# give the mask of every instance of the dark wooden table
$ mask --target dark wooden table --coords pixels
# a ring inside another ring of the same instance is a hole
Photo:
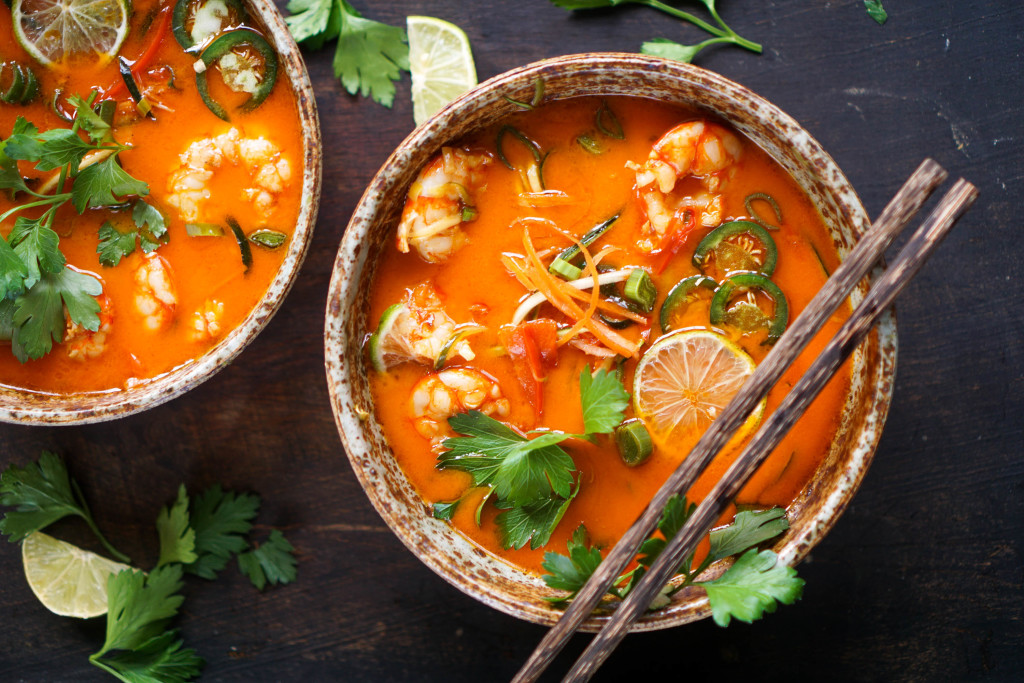
[[[736,48],[711,49],[696,62],[748,86],[794,116],[831,152],[873,215],[926,155],[979,186],[982,196],[898,304],[900,347],[895,399],[875,462],[850,509],[799,570],[808,582],[803,600],[756,623],[720,629],[710,622],[627,638],[596,678],[600,680],[678,680],[690,675],[809,680],[1022,680],[1024,669],[1024,243],[1022,235],[1024,108],[1024,6],[1015,1],[886,0],[890,21],[880,28],[866,15],[862,0],[722,0],[720,10],[738,33],[765,44],[761,57]],[[277,317],[233,365],[183,398],[126,420],[72,429],[0,425],[1,463],[28,461],[45,449],[60,452],[84,488],[107,535],[146,567],[159,553],[151,523],[182,481],[194,492],[214,483],[263,494],[261,523],[283,527],[299,551],[299,581],[259,595],[233,568],[214,584],[191,578],[180,623],[185,639],[208,661],[203,681],[496,681],[509,679],[543,634],[543,629],[498,613],[465,596],[434,575],[398,542],[371,507],[348,466],[333,423],[323,371],[323,316],[332,261],[350,213],[374,172],[412,127],[408,76],[401,82],[393,111],[347,95],[331,75],[332,47],[306,56],[319,101],[325,143],[324,194],[312,249],[294,288]],[[429,14],[457,22],[472,39],[480,80],[533,60],[567,53],[602,50],[637,51],[642,41],[659,35],[696,43],[698,31],[640,6],[574,17],[544,0],[353,2],[370,17],[398,25],[407,14]],[[107,681],[86,659],[102,642],[103,620],[80,622],[52,615],[39,605],[23,579],[18,547],[0,546],[0,681]],[[590,638],[578,635],[553,670],[562,674]]]

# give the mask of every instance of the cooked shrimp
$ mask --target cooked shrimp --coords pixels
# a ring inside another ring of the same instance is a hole
[[[412,246],[424,260],[432,263],[443,262],[466,243],[467,238],[459,226],[475,216],[475,196],[483,181],[483,168],[492,162],[492,157],[484,152],[473,152],[445,146],[440,154],[424,168],[410,188],[398,229],[397,246],[400,252],[407,253]]]
[[[199,310],[195,311],[192,321],[192,331],[191,336],[194,341],[206,341],[214,339],[219,336],[222,330],[221,320],[224,312],[224,304],[218,301],[207,299]]]
[[[642,166],[631,162],[627,166],[636,171],[636,186],[647,216],[644,232],[655,236],[659,242],[671,233],[687,211],[694,212],[699,223],[709,228],[720,223],[722,211],[721,196],[717,193],[727,181],[730,169],[740,159],[742,148],[737,137],[719,125],[702,121],[691,121],[676,126],[655,143],[646,162]],[[707,191],[691,196],[672,194],[679,180],[688,176],[696,177]],[[656,249],[659,244],[645,245]]]
[[[387,339],[383,341],[387,346],[387,365],[408,361],[434,366],[444,347],[457,332],[457,324],[446,312],[439,296],[430,282],[423,282],[408,292],[403,302],[404,308],[388,331]],[[458,356],[467,361],[473,360],[475,355],[466,338],[453,343],[448,353],[448,360]]]
[[[169,181],[167,203],[177,208],[183,220],[191,223],[204,221],[201,205],[212,196],[207,186],[216,171],[226,164],[237,165],[242,162],[249,173],[251,186],[242,188],[241,196],[248,201],[262,214],[274,209],[278,195],[289,186],[292,176],[291,164],[274,143],[264,138],[244,138],[236,128],[231,128],[226,132],[211,138],[203,138],[193,141],[180,156],[181,166],[171,174]]]
[[[480,371],[468,368],[452,368],[433,372],[420,379],[414,387],[410,399],[410,415],[417,431],[438,447],[443,439],[452,435],[446,419],[458,413],[475,410],[494,417],[506,417],[510,411],[510,403],[502,394],[499,384],[496,380]]]
[[[142,261],[134,272],[135,291],[134,296],[136,310],[143,317],[144,327],[151,331],[157,331],[168,325],[173,318],[177,303],[177,297],[171,269],[167,261],[154,252],[143,256]]]
[[[114,319],[111,300],[107,295],[103,294],[95,298],[100,307],[99,316],[99,325],[97,331],[90,331],[74,322],[68,316],[66,330],[63,343],[69,357],[81,361],[98,357],[105,351],[107,338],[112,330],[112,324]]]

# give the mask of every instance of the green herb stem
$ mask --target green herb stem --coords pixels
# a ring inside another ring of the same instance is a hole
[[[131,563],[131,559],[126,555],[118,551],[105,537],[101,532],[93,519],[83,494],[77,482],[71,478],[70,483],[77,501],[81,508],[83,514],[80,515],[106,550],[118,560],[125,563]]]
[[[699,44],[700,49],[712,44],[727,42],[735,44],[756,53],[761,53],[763,49],[761,44],[751,41],[740,36],[727,25],[720,17],[713,2],[704,3],[712,17],[718,23],[717,27],[692,14],[666,4],[657,0],[640,0],[640,2],[683,20],[687,21],[718,37],[718,39],[710,39]]]

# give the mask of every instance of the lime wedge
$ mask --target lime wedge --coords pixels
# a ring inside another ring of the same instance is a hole
[[[423,123],[456,97],[477,84],[476,72],[468,38],[458,26],[436,18],[421,16],[408,16],[407,21],[411,78],[412,82],[411,91],[414,110],[414,120],[417,125]]]
[[[11,8],[15,37],[24,49],[43,65],[50,67],[57,65],[72,57],[91,57],[104,62],[114,57],[127,36],[130,12],[128,0],[13,0]]]
[[[33,592],[45,607],[58,615],[85,618],[100,616],[107,612],[107,580],[110,575],[131,568],[42,533],[35,532],[24,539],[22,546],[23,562],[26,578]]]

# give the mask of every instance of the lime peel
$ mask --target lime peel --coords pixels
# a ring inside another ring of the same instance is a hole
[[[22,546],[23,565],[27,581],[34,594],[49,611],[62,616],[89,618],[100,616],[107,612],[107,577],[132,568],[39,532],[34,532],[24,539]]]
[[[439,111],[448,103],[477,84],[477,76],[468,38],[463,30],[454,24],[437,18],[422,16],[408,16],[407,21],[407,32],[409,44],[409,59],[412,84],[411,89],[415,122],[418,126]]]

